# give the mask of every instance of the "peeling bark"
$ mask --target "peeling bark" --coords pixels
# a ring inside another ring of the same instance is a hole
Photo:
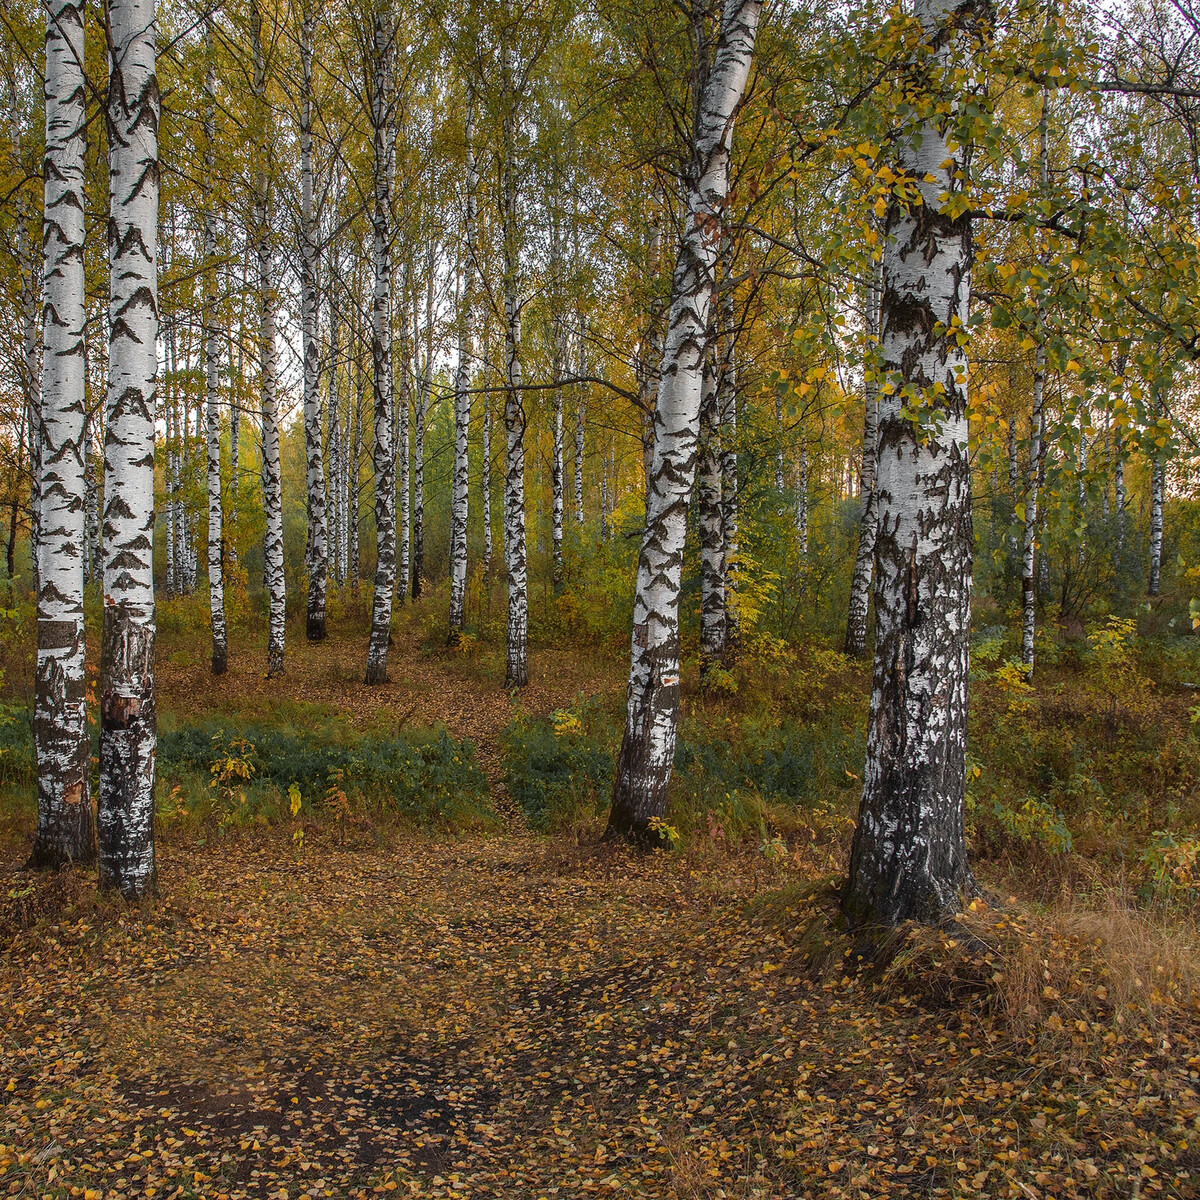
[[[109,380],[105,437],[104,590],[100,699],[99,881],[131,900],[146,894],[155,885],[154,800],[156,737],[154,674],[155,610],[153,570],[155,411],[158,331],[157,260],[159,92],[155,68],[155,10],[153,0],[110,0],[108,14],[112,40],[108,97],[109,159]]]
[[[85,402],[84,174],[85,118],[83,63],[84,29],[82,0],[56,0],[48,5],[45,39],[45,188],[42,394],[37,429],[40,446],[39,527],[34,548],[37,560],[37,653],[34,729],[38,776],[37,826],[29,865],[56,868],[71,862],[91,861],[95,852],[92,808],[88,788],[89,749],[85,704],[84,578],[86,413]]]
[[[844,649],[848,656],[860,658],[866,654],[867,631],[877,518],[876,481],[878,407],[877,363],[875,358],[879,339],[879,314],[882,262],[873,264],[867,287],[864,328],[866,351],[864,355],[864,397],[865,405],[860,489],[861,501],[857,554],[853,573]]]
[[[465,604],[467,569],[467,536],[469,512],[469,435],[471,412],[470,374],[473,349],[471,328],[475,285],[474,276],[476,251],[475,234],[478,176],[474,151],[474,113],[468,111],[465,132],[466,160],[466,182],[464,236],[465,244],[461,306],[459,316],[458,356],[454,396],[455,450],[452,485],[450,568],[449,644],[456,645],[460,639],[465,623]]]
[[[850,928],[910,920],[937,921],[956,910],[972,883],[965,848],[967,686],[972,548],[966,354],[947,330],[967,321],[973,245],[970,217],[941,211],[942,195],[953,192],[964,151],[950,146],[943,130],[929,121],[898,144],[901,166],[920,182],[921,201],[908,208],[893,198],[886,215],[881,344],[882,369],[887,383],[879,403],[878,512],[874,593],[876,617],[874,669],[862,800],[841,907]],[[942,0],[918,0],[916,13],[935,55],[942,58],[963,11]],[[918,406],[923,418],[918,428],[901,413],[905,404]]]
[[[688,188],[688,209],[673,275],[672,294],[655,407],[654,449],[635,592],[626,724],[616,769],[608,832],[644,843],[658,841],[650,822],[663,816],[673,761],[679,712],[679,603],[688,502],[695,477],[705,353],[721,224],[728,199],[731,128],[748,80],[761,7],[759,0],[726,0],[714,60],[698,96]]]
[[[372,313],[372,350],[373,372],[375,503],[377,557],[372,618],[365,682],[370,685],[386,683],[395,581],[396,555],[395,502],[396,498],[395,458],[392,440],[393,400],[391,279],[393,146],[391,136],[391,69],[395,28],[380,12],[374,19],[374,82],[372,98],[374,185],[374,295]]]

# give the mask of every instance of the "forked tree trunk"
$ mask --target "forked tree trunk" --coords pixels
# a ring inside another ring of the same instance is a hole
[[[392,240],[391,195],[393,147],[391,137],[391,65],[395,27],[378,12],[374,20],[374,84],[372,98],[374,185],[374,295],[372,313],[372,340],[374,431],[375,512],[377,536],[377,558],[372,619],[365,682],[372,685],[387,682],[387,660],[391,631],[396,559],[395,501],[395,457],[392,439],[393,395],[391,281],[391,250]]]
[[[474,116],[469,110],[466,121],[466,193],[465,248],[454,402],[455,445],[452,490],[450,568],[449,644],[458,644],[464,627],[467,568],[467,537],[469,510],[469,434],[471,411],[472,304],[474,292],[476,199],[478,176],[473,146]]]
[[[43,370],[40,433],[42,444],[40,535],[35,546],[38,562],[36,691],[34,725],[38,778],[37,827],[29,865],[50,868],[94,859],[94,827],[88,784],[90,752],[86,718],[82,547],[86,533],[84,458],[86,452],[84,226],[85,87],[82,67],[84,39],[83,0],[52,0],[47,10],[45,102],[46,106]]]
[[[301,168],[301,224],[300,237],[301,273],[303,387],[308,523],[308,559],[309,581],[306,627],[307,640],[320,641],[326,637],[326,605],[329,555],[324,462],[322,454],[319,385],[318,313],[318,252],[313,200],[312,121],[312,48],[313,18],[310,1],[306,0],[302,7],[300,47],[301,67],[300,140]]]
[[[153,567],[155,412],[158,324],[157,287],[158,151],[159,94],[155,66],[155,8],[153,0],[109,0],[108,17],[112,40],[107,112],[109,135],[109,382],[105,438],[104,601],[100,687],[101,724],[99,830],[99,881],[131,900],[145,894],[155,885],[154,804],[156,733],[154,673],[155,617]]]
[[[656,401],[654,450],[636,583],[626,723],[615,776],[608,832],[651,843],[659,838],[651,823],[663,816],[674,754],[679,710],[679,603],[688,501],[694,480],[706,344],[719,242],[712,231],[722,220],[728,195],[730,142],[733,122],[748,80],[761,6],[760,0],[726,0],[715,57],[697,106],[686,218],[673,276],[672,295]]]
[[[899,144],[901,167],[920,182],[921,202],[909,208],[892,199],[886,216],[881,345],[882,372],[897,386],[880,400],[877,477],[879,518],[876,546],[874,674],[862,799],[841,906],[849,926],[896,924],[906,919],[936,921],[956,909],[971,883],[965,843],[966,722],[972,540],[967,409],[967,359],[953,331],[967,325],[973,244],[970,217],[940,211],[944,194],[957,192],[963,153],[940,127],[928,121]],[[959,11],[941,0],[917,0],[916,12],[932,55],[946,61]],[[930,420],[918,430],[904,414],[914,391]]]
[[[711,354],[706,355],[701,402],[697,491],[699,509],[701,576],[700,671],[702,679],[711,667],[721,662],[725,647],[725,576],[721,470],[720,463],[720,427],[716,391],[716,379]]]
[[[863,364],[865,404],[860,489],[861,501],[857,552],[853,573],[844,649],[846,655],[860,659],[866,652],[870,589],[874,560],[874,550],[877,522],[876,479],[878,404],[877,363],[875,359],[879,337],[880,273],[882,263],[873,264],[867,287],[864,328],[866,347]]]

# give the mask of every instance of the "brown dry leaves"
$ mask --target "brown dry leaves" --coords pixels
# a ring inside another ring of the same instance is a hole
[[[656,1197],[1193,1195],[1197,1164],[1195,1015],[1182,1008],[1152,1031],[1093,1002],[1018,1030],[953,934],[932,935],[880,984],[835,968],[825,981],[806,964],[822,910],[804,899],[750,905],[781,878],[755,860],[730,858],[697,872],[680,859],[573,853],[512,837],[444,844],[420,840],[365,854],[314,844],[295,862],[285,842],[245,837],[207,846],[166,845],[158,905],[131,911],[79,889],[74,909],[17,935],[1,959],[0,1194],[120,1196],[372,1196],[578,1197],[609,1194]]]

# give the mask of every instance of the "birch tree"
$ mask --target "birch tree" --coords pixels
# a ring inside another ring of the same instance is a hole
[[[864,330],[865,350],[863,364],[864,417],[860,485],[861,500],[857,551],[852,578],[844,651],[850,657],[862,658],[866,651],[867,628],[877,522],[876,477],[878,405],[875,353],[879,338],[880,276],[881,262],[872,262],[866,289],[864,312]]]
[[[723,520],[720,433],[715,374],[710,353],[706,358],[700,413],[699,451],[697,493],[699,508],[701,571],[700,669],[702,678],[711,667],[721,662],[725,648],[725,542]]]
[[[373,238],[374,288],[372,315],[372,344],[374,417],[375,512],[377,535],[377,559],[372,619],[365,683],[378,685],[387,681],[387,662],[395,584],[396,548],[395,511],[395,459],[392,440],[393,396],[391,283],[392,277],[391,255],[393,234],[391,214],[394,165],[394,146],[392,136],[392,60],[396,25],[379,10],[373,19],[373,84],[370,95],[373,138],[374,204],[372,220]]]
[[[154,802],[156,731],[154,672],[155,615],[153,569],[155,412],[158,331],[157,266],[159,92],[156,74],[156,17],[154,0],[109,0],[108,19],[111,40],[107,108],[109,139],[109,381],[105,438],[104,595],[100,689],[101,716],[99,826],[99,873],[101,886],[118,890],[127,900],[142,896],[154,886]]]
[[[518,210],[516,148],[517,94],[513,82],[509,48],[505,41],[501,53],[502,143],[499,157],[506,382],[504,413],[506,456],[504,479],[504,547],[508,594],[505,687],[525,687],[528,683],[528,608],[524,481],[526,416],[521,389],[521,304],[519,291],[520,216]]]
[[[849,925],[894,924],[909,918],[934,921],[956,908],[971,882],[965,844],[966,722],[972,540],[967,415],[967,358],[959,340],[968,319],[969,275],[973,254],[971,219],[956,197],[964,152],[944,117],[927,116],[898,141],[900,168],[918,182],[919,198],[907,205],[893,196],[886,213],[880,355],[883,378],[878,430],[875,654],[862,799],[841,906]],[[948,69],[965,13],[950,0],[917,0],[914,12],[924,38],[919,57],[937,68]],[[929,111],[940,111],[941,97],[929,96]]]
[[[82,0],[52,0],[47,6],[45,45],[45,128],[42,394],[38,427],[41,455],[39,531],[34,547],[37,558],[37,656],[34,728],[38,773],[38,816],[30,865],[50,867],[92,859],[95,853],[92,808],[87,784],[90,756],[85,707],[84,587],[86,410],[85,404],[84,175],[85,126],[84,32]]]
[[[286,586],[283,549],[282,485],[277,390],[276,308],[272,222],[271,181],[266,167],[268,102],[266,92],[267,72],[262,36],[262,15],[258,0],[252,0],[250,12],[253,62],[253,102],[258,126],[256,130],[253,227],[258,276],[260,397],[261,409],[261,481],[265,518],[264,571],[269,600],[267,674],[268,678],[283,674],[286,630]]]
[[[459,313],[458,352],[454,397],[455,447],[452,486],[450,576],[449,643],[454,646],[460,640],[465,622],[465,600],[467,569],[467,537],[469,502],[469,433],[471,413],[472,306],[474,291],[478,174],[474,150],[474,112],[468,109],[465,130],[466,172],[462,293]]]
[[[725,0],[713,63],[697,102],[689,168],[687,212],[672,281],[672,293],[654,414],[654,449],[636,583],[626,722],[617,764],[608,832],[648,843],[658,839],[651,822],[662,817],[673,760],[679,712],[679,604],[687,509],[695,472],[705,353],[719,242],[713,231],[720,227],[728,196],[730,146],[734,119],[748,81],[761,8],[760,0]]]
[[[301,72],[300,131],[301,200],[300,239],[302,328],[303,389],[308,523],[308,560],[309,582],[306,628],[307,640],[320,641],[326,637],[326,601],[329,553],[324,462],[322,450],[319,386],[318,307],[318,265],[319,253],[314,202],[314,182],[312,136],[312,108],[313,16],[311,0],[305,0],[301,12],[300,45]]]

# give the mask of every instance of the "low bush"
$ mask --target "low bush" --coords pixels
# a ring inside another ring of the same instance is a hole
[[[365,737],[324,746],[317,740],[265,728],[242,728],[233,739],[213,727],[189,727],[160,735],[158,762],[165,810],[205,818],[213,816],[224,825],[262,816],[273,820],[290,806],[293,787],[302,799],[292,816],[335,808],[341,820],[343,806],[382,816],[397,816],[422,825],[458,830],[490,825],[496,818],[489,804],[487,780],[475,761],[473,744],[452,739],[446,732],[408,733],[396,738]]]
[[[517,717],[503,734],[504,777],[509,793],[519,806],[530,828],[540,832],[553,832],[599,814],[609,800],[614,764],[610,749],[612,733],[595,703],[553,713],[549,718]]]

